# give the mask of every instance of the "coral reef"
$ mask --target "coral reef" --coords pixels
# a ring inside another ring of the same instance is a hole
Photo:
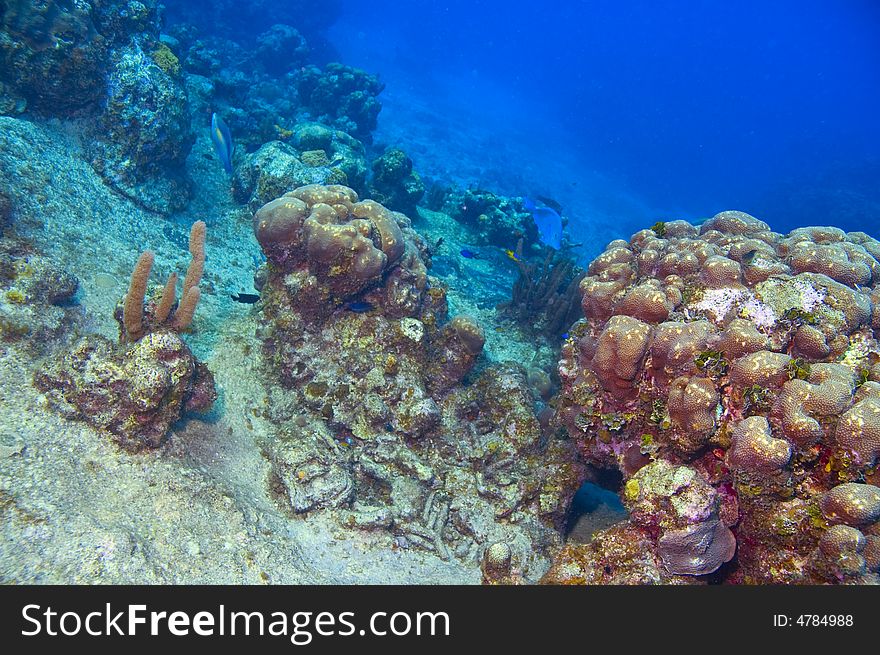
[[[515,250],[521,239],[528,245],[537,241],[537,229],[530,214],[523,210],[518,200],[498,195],[488,191],[476,189],[462,189],[453,187],[434,191],[436,197],[429,199],[429,205],[434,209],[440,210],[472,229],[478,243],[495,245],[503,248]]]
[[[180,63],[174,52],[159,39],[157,6],[153,1],[131,2],[124,0],[104,2],[57,0],[50,2],[15,1],[3,11],[0,35],[0,112],[16,114],[29,109],[40,115],[80,121],[87,127],[93,165],[112,186],[132,200],[153,211],[165,213],[182,208],[190,195],[183,165],[193,142],[186,93],[180,77]]]
[[[172,424],[181,418],[183,412],[199,412],[209,410],[216,397],[212,375],[205,365],[197,361],[178,334],[168,329],[160,329],[123,348],[99,335],[90,335],[83,338],[52,367],[37,372],[34,377],[34,385],[48,396],[50,403],[69,418],[85,421],[97,429],[108,432],[121,447],[132,451],[160,447]]]
[[[345,529],[382,533],[391,548],[424,550],[478,565],[491,544],[505,544],[510,552],[506,576],[534,579],[565,520],[568,503],[584,475],[570,442],[542,435],[525,369],[516,365],[493,365],[475,373],[485,338],[480,324],[461,315],[446,323],[445,289],[427,272],[430,261],[424,242],[412,229],[408,218],[368,199],[361,201],[349,187],[310,185],[295,190],[265,205],[254,216],[254,230],[269,262],[259,278],[268,384],[275,396],[268,409],[273,425],[284,426],[260,444],[273,469],[268,483],[280,505],[293,513],[331,511]]]
[[[647,555],[627,546],[634,560],[624,566],[623,582],[668,581],[669,574],[702,577],[712,574],[725,582],[877,582],[877,571],[861,554],[877,520],[876,464],[878,455],[880,348],[872,321],[874,292],[880,279],[880,243],[859,232],[847,234],[833,228],[803,228],[786,235],[772,233],[766,224],[742,212],[722,212],[698,227],[675,220],[611,243],[590,265],[582,284],[584,319],[572,326],[558,365],[562,386],[556,414],[588,463],[619,470],[624,476],[624,500],[631,513],[628,522],[589,546],[571,547],[560,555],[546,581],[609,581],[585,569],[606,557],[604,541],[643,543],[652,551]],[[693,493],[701,499],[694,519],[668,513]],[[692,492],[667,482],[688,479]]]
[[[92,144],[92,157],[95,167],[112,186],[137,203],[153,211],[167,213],[182,208],[189,199],[189,186],[184,169],[185,160],[195,139],[191,130],[186,91],[175,74],[176,62],[168,59],[174,55],[163,45],[150,54],[137,42],[115,52],[108,74],[106,102],[95,126],[95,138]]]
[[[275,24],[257,37],[254,55],[256,59],[266,72],[271,75],[280,76],[305,64],[309,53],[309,48],[304,37],[294,27],[284,24]]]
[[[323,70],[315,66],[306,66],[298,80],[298,90],[301,103],[312,114],[312,119],[332,125],[367,143],[371,142],[371,133],[376,127],[381,105],[377,98],[385,86],[377,78],[359,69],[336,63],[330,63],[325,66]]]
[[[299,152],[291,146],[279,141],[271,141],[246,157],[236,168],[233,180],[233,194],[238,201],[246,203],[251,210],[255,211],[274,198],[299,187],[311,184],[347,184],[349,180],[348,172],[352,172],[352,178],[362,186],[364,178],[360,168],[366,165],[362,153],[340,144],[346,141],[333,138],[334,131],[326,130],[329,134],[326,140],[309,136],[304,129],[297,134],[307,134],[299,141],[308,144],[308,148]],[[312,133],[317,132],[317,126],[313,126]]]
[[[0,36],[0,113],[15,114],[31,109],[49,115],[66,117],[72,112],[95,106],[104,95],[107,55],[113,47],[125,42],[131,34],[147,31],[158,22],[156,6],[152,0],[134,3],[124,0],[107,2],[59,0],[36,2],[32,0],[13,0],[4,4]]]
[[[189,326],[200,297],[199,287],[205,260],[205,224],[197,221],[192,228],[190,238],[191,262],[183,283],[183,294],[180,304],[176,305],[176,274],[144,305],[154,255],[148,250],[139,259],[133,270],[128,293],[117,307],[116,316],[120,326],[120,344],[115,344],[101,335],[86,335],[56,362],[34,373],[34,385],[48,396],[49,403],[69,418],[84,421],[97,429],[107,432],[124,449],[134,451],[162,446],[171,426],[186,412],[201,412],[209,410],[217,396],[213,376],[206,365],[197,360],[179,334]]]
[[[206,24],[225,36],[234,35],[256,38],[276,24],[294,25],[309,38],[317,37],[338,18],[341,12],[341,3],[337,0],[286,0],[282,3],[272,0],[252,0],[244,5],[236,0],[191,0],[186,3],[169,5],[165,11],[169,22],[182,22],[195,25]]]
[[[413,169],[412,161],[400,148],[390,148],[380,157],[373,161],[372,166],[373,175],[370,186],[370,196],[378,202],[393,210],[410,215],[415,215],[417,205],[424,195],[425,187],[419,176]]]

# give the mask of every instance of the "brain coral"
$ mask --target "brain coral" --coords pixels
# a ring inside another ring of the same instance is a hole
[[[699,227],[673,220],[613,242],[590,265],[580,287],[585,318],[571,327],[557,367],[562,384],[555,415],[590,464],[618,469],[624,476],[624,495],[641,495],[640,471],[659,462],[686,469],[715,491],[718,524],[730,530],[736,542],[735,560],[721,570],[723,580],[731,582],[820,582],[870,578],[870,567],[830,568],[818,544],[834,521],[862,526],[873,510],[847,505],[852,482],[867,504],[877,479],[876,463],[880,453],[880,350],[877,338],[880,243],[862,233],[845,233],[835,228],[803,228],[784,235],[772,232],[767,224],[742,212],[721,212]],[[633,509],[630,522],[645,533],[668,574],[700,575],[721,561],[706,555],[706,566],[687,571],[676,556],[692,543],[720,539],[718,552],[725,555],[729,539],[718,525],[678,526],[664,538]],[[851,543],[845,550],[858,563]],[[836,544],[834,534],[824,540]]]
[[[272,263],[286,267],[308,266],[308,272],[317,279],[324,294],[342,300],[358,294],[381,279],[383,274],[400,260],[407,248],[399,222],[408,223],[406,217],[388,210],[372,200],[359,201],[353,189],[339,185],[307,185],[294,190],[260,208],[254,216],[254,228],[257,239]]]

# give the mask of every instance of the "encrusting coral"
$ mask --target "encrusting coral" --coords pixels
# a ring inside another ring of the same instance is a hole
[[[84,421],[96,428],[107,432],[123,448],[132,451],[161,446],[173,424],[186,412],[201,412],[209,410],[217,396],[212,375],[207,366],[196,359],[179,334],[190,326],[200,295],[199,284],[204,270],[206,225],[199,220],[191,227],[190,250],[192,257],[183,285],[183,295],[175,310],[175,285],[178,275],[172,274],[159,295],[145,302],[150,271],[155,257],[150,250],[142,254],[133,270],[127,295],[117,306],[115,315],[120,327],[120,340],[118,345],[99,335],[86,335],[53,365],[37,371],[34,377],[34,385],[46,394],[51,404],[68,417]]]
[[[880,273],[880,244],[863,233],[845,233],[835,228],[803,228],[782,236],[743,212],[722,212],[698,227],[675,220],[611,243],[591,264],[581,286],[585,319],[571,327],[558,366],[562,385],[556,415],[589,464],[617,469],[623,474],[624,501],[632,513],[628,522],[587,546],[567,546],[546,578],[548,582],[601,581],[584,569],[610,557],[603,544],[631,540],[653,551],[635,576],[630,569],[646,557],[632,550],[632,563],[617,562],[623,582],[672,581],[678,576],[714,576],[725,582],[801,583],[820,582],[878,582],[877,567],[873,538],[878,526],[877,463],[880,451],[880,352],[874,320]],[[667,527],[666,503],[679,504],[683,496],[666,485],[653,493],[668,500],[643,506],[647,471],[669,466],[690,478],[713,508],[702,524]],[[699,542],[706,552],[690,550]]]

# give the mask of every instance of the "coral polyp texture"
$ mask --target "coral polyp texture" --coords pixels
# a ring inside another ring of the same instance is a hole
[[[679,578],[752,583],[877,583],[878,459],[880,455],[880,362],[875,303],[880,280],[880,243],[866,235],[824,227],[801,228],[785,235],[772,232],[766,224],[742,212],[726,211],[696,227],[680,220],[663,223],[611,244],[591,264],[581,284],[584,318],[572,327],[557,367],[562,384],[556,416],[590,465],[618,469],[623,476],[623,498],[630,511],[629,520],[588,545],[566,545],[546,578],[546,582],[672,582]],[[610,559],[615,548],[614,574],[597,575],[589,569]],[[632,545],[628,561],[620,562],[621,541]]]
[[[570,499],[585,475],[570,441],[544,435],[536,414],[526,369],[516,364],[490,364],[481,360],[486,334],[474,318],[460,315],[447,320],[446,287],[429,273],[430,258],[422,238],[412,229],[409,218],[341,186],[308,185],[292,191],[260,208],[254,216],[254,229],[268,261],[257,277],[260,284],[266,382],[272,400],[267,413],[274,430],[260,442],[272,471],[267,484],[282,509],[294,515],[321,511],[334,518],[343,529],[372,533],[392,549],[417,549],[484,568],[492,581],[535,580],[546,567],[550,545],[559,543]]]

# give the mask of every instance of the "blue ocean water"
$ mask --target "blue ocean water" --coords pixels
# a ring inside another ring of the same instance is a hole
[[[744,2],[591,0],[549,3],[460,0],[403,3],[392,0],[346,0],[328,35],[344,61],[379,74],[387,84],[379,134],[410,147],[418,170],[459,176],[515,194],[542,193],[557,198],[568,209],[574,241],[587,239],[597,223],[608,225],[622,237],[662,217],[696,220],[726,209],[739,209],[759,217],[780,233],[810,223],[878,233],[865,219],[880,209],[880,123],[875,119],[880,96],[880,5],[869,0]],[[436,141],[431,144],[425,120],[432,121]]]

